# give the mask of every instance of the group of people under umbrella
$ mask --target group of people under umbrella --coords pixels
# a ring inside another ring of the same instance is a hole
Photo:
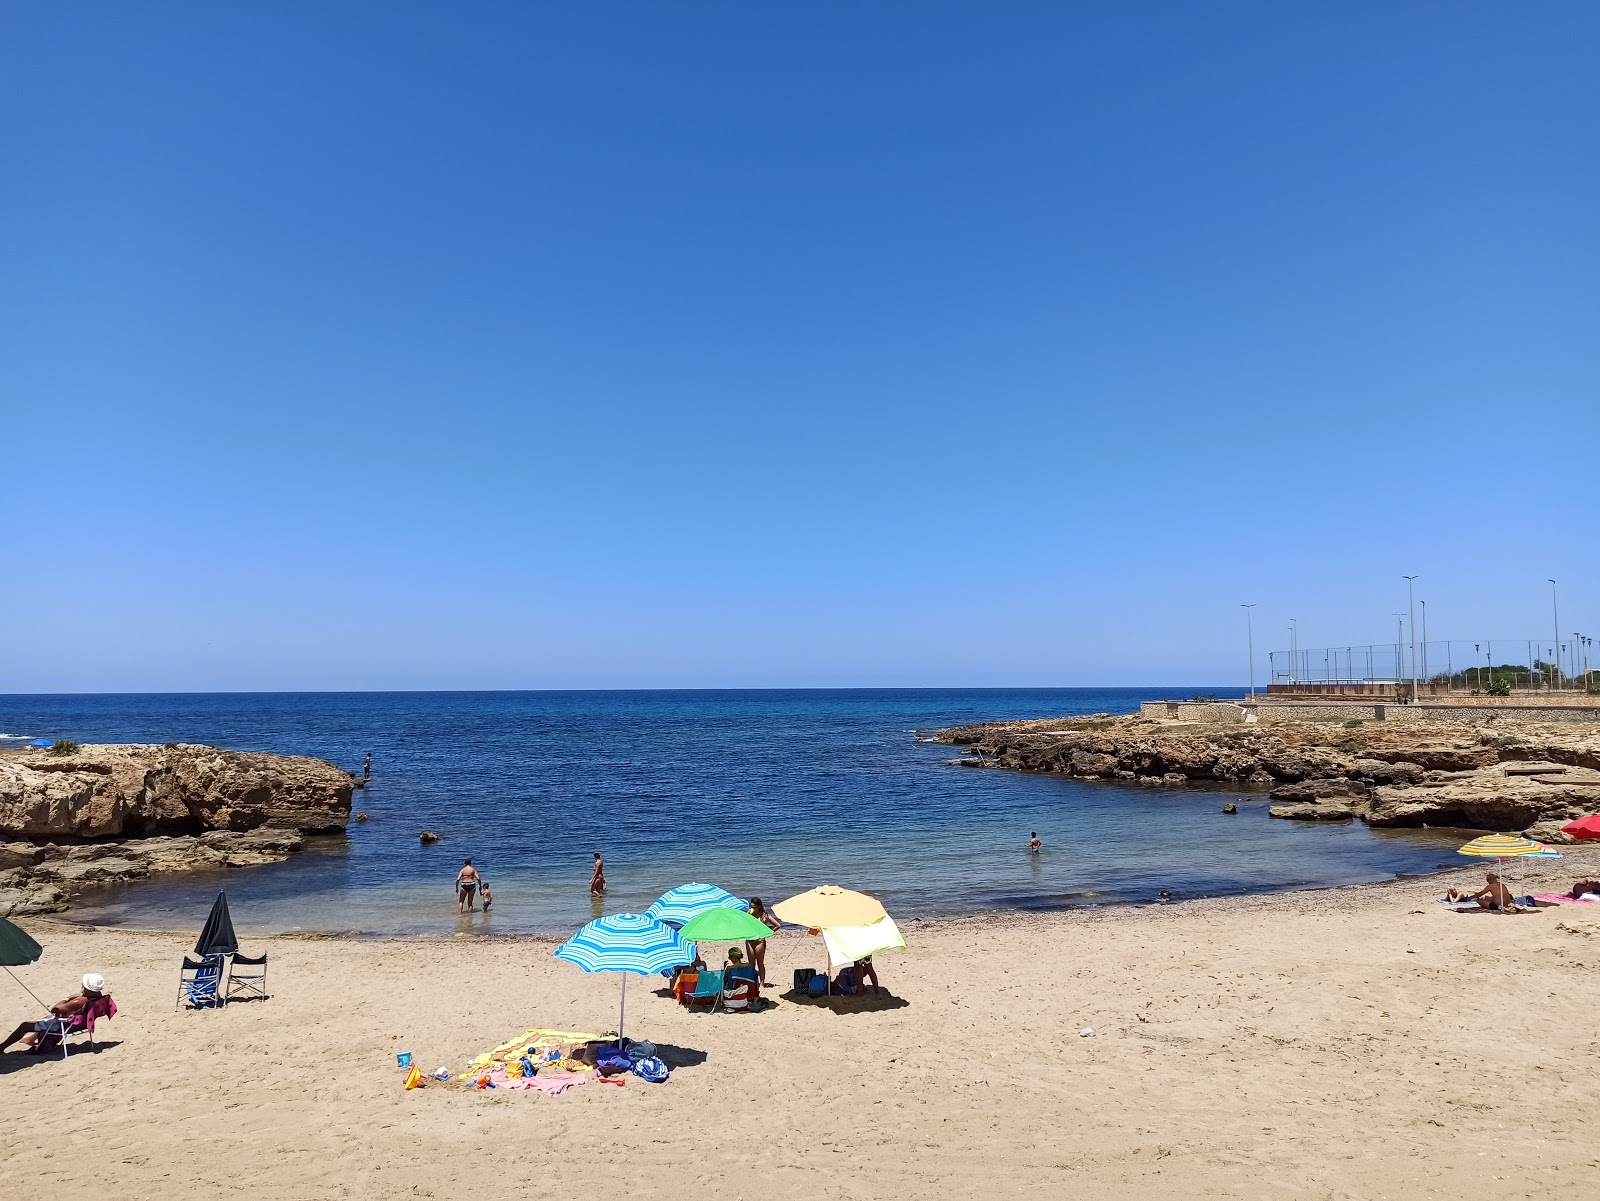
[[[744,941],[750,944],[758,981],[764,965],[758,949],[782,922],[802,927],[822,937],[829,955],[829,970],[866,961],[877,951],[906,946],[896,924],[876,898],[834,885],[823,885],[765,908],[754,897],[748,902],[714,885],[693,882],[668,891],[641,914],[622,913],[598,918],[585,925],[554,952],[556,958],[575,964],[585,971],[623,973],[618,1028],[620,1038],[625,1020],[627,975],[669,974],[699,961],[694,944],[713,941]]]

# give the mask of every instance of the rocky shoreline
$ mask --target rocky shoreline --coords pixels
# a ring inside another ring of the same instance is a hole
[[[352,796],[360,781],[352,774],[316,758],[221,750],[209,746],[112,744],[75,747],[65,753],[29,750],[0,753],[0,842],[0,916],[63,911],[81,887],[134,880],[161,873],[277,862],[303,847],[305,834],[343,831],[350,817]]]
[[[1546,842],[1569,842],[1560,825],[1600,809],[1600,733],[1566,724],[1507,719],[1487,714],[1483,720],[1423,725],[1314,721],[1225,726],[1137,715],[987,723],[939,731],[936,741],[970,748],[961,765],[1047,773],[1164,787],[1225,786],[1270,793],[1272,817],[1316,821],[1363,820],[1374,826],[1442,826],[1522,832]]]

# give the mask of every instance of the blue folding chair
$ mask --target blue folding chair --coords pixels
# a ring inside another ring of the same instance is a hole
[[[191,1008],[197,1009],[219,1007],[223,1004],[221,989],[223,969],[223,955],[209,955],[196,962],[185,955],[180,972],[180,983],[176,1007],[180,1007],[186,1000]]]
[[[690,1005],[705,1001],[711,1002],[713,1011],[720,999],[724,988],[724,972],[720,971],[700,970],[694,990],[686,995],[686,1003]]]

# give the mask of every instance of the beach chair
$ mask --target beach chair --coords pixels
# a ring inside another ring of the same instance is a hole
[[[759,1000],[759,975],[753,966],[748,965],[726,969],[722,999],[724,1012],[742,1011],[755,1007]],[[741,995],[749,993],[748,1000],[730,1003],[730,997],[737,993]],[[746,990],[745,985],[753,986]]]
[[[225,1000],[267,999],[266,985],[267,953],[255,958],[236,953],[230,960]]]
[[[68,1056],[69,1040],[73,1038],[87,1036],[91,1051],[94,1046],[94,1025],[97,1020],[108,1020],[116,1014],[116,1005],[109,995],[102,995],[83,1012],[69,1017],[47,1019],[54,1023],[54,1028],[40,1032],[41,1049],[51,1049],[43,1045],[52,1037],[59,1041],[64,1059]]]
[[[220,1007],[223,1003],[221,992],[223,965],[223,956],[211,955],[196,961],[185,955],[180,971],[180,985],[175,1008],[179,1007],[187,1000],[190,1007],[196,1009]]]
[[[683,1003],[690,1006],[703,1002],[709,1002],[714,1010],[722,995],[724,987],[724,971],[700,971],[693,990],[684,996]]]
[[[698,982],[699,970],[684,969],[676,975],[671,985],[674,997],[680,1004],[688,1004],[687,999],[692,993]]]

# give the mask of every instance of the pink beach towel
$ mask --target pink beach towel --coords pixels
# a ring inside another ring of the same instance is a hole
[[[1593,904],[1597,902],[1589,899],[1581,900],[1575,899],[1565,894],[1545,893],[1547,894],[1533,894],[1535,900],[1558,903],[1582,903]]]
[[[68,1028],[69,1033],[86,1030],[92,1034],[96,1020],[107,1020],[115,1017],[117,1010],[114,1000],[108,995],[102,995],[85,1009],[69,1019]]]

